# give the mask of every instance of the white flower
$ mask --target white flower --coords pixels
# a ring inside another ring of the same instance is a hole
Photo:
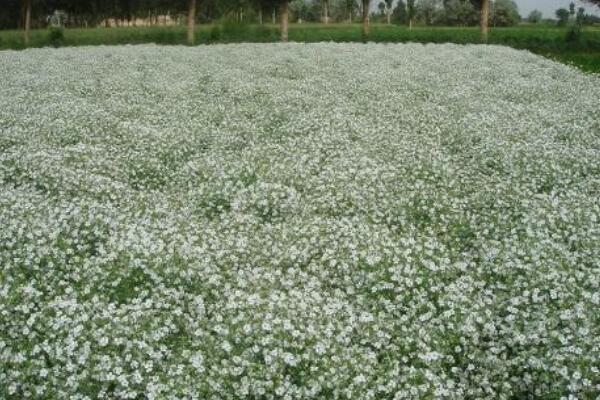
[[[283,356],[283,360],[285,364],[293,366],[297,365],[298,361],[298,360],[293,354],[289,353],[284,353]]]
[[[8,397],[27,398],[292,398],[508,398],[534,390],[537,398],[551,398],[560,392],[597,397],[600,282],[598,275],[600,148],[598,98],[600,78],[528,53],[498,46],[454,45],[320,43],[183,47],[156,46],[88,47],[0,52],[0,366],[0,384]]]
[[[191,357],[190,361],[195,370],[200,373],[204,372],[204,358],[202,354],[200,353],[196,353]]]

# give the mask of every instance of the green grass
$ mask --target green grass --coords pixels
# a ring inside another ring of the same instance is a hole
[[[586,28],[577,42],[568,43],[566,39],[567,30],[549,26],[520,26],[508,28],[492,28],[488,43],[510,46],[521,49],[527,49],[538,54],[550,57],[559,61],[575,65],[586,71],[600,72],[600,28]],[[116,28],[67,29],[59,44],[64,46],[109,45],[150,43],[165,44],[185,44],[185,27],[125,27]],[[377,24],[373,24],[368,41],[377,42],[460,43],[480,43],[479,30],[475,27],[462,28],[448,27],[417,27],[411,30],[403,26]],[[277,26],[268,24],[262,25],[243,25],[232,23],[225,23],[221,25],[202,25],[198,27],[196,34],[198,44],[215,43],[260,42],[273,42],[279,39],[279,31]],[[291,41],[308,42],[334,41],[339,42],[358,42],[363,41],[360,24],[291,24],[289,35]],[[21,31],[0,31],[0,49],[20,49],[25,48]],[[33,30],[30,37],[30,47],[44,47],[54,45],[49,30]]]
[[[573,65],[585,71],[590,72],[600,73],[600,51],[593,52],[575,51],[565,51],[567,52],[547,53],[539,53],[542,55],[556,60],[563,63]]]

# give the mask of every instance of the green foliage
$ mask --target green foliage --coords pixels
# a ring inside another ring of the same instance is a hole
[[[549,57],[561,62],[575,66],[584,71],[600,73],[600,52],[571,51],[562,51],[564,52],[550,53],[542,53],[542,55]]]
[[[518,24],[521,20],[518,10],[518,8],[514,0],[497,0],[493,3],[492,14],[492,21],[494,26],[514,26]]]
[[[600,47],[600,30],[587,27],[580,28],[578,41],[566,40],[568,30],[544,25],[498,28],[493,28],[490,33],[489,43],[509,46],[563,59],[581,66],[587,71],[600,71],[599,59]],[[185,44],[185,27],[139,27],[129,28],[64,29],[61,46],[109,45],[146,43],[169,44]],[[479,43],[479,32],[477,28],[419,27],[410,30],[403,26],[372,24],[369,41],[394,43],[401,42],[440,43],[450,42],[462,44],[471,43]],[[278,42],[278,28],[270,24],[261,25],[246,24],[241,28],[232,27],[232,23],[221,23],[210,25],[199,25],[196,32],[196,42],[201,44],[239,42]],[[320,42],[324,41],[347,42],[361,42],[360,24],[345,24],[291,24],[290,29],[290,40],[300,42]],[[24,48],[22,31],[0,31],[0,49],[20,49]],[[48,30],[34,30],[30,34],[30,47],[51,46]],[[565,52],[570,52],[566,58],[560,55]]]
[[[576,17],[576,23],[581,26],[582,25],[584,24],[585,18],[585,9],[582,7],[581,6],[578,10]]]
[[[215,25],[210,29],[208,37],[208,43],[214,43],[219,41],[221,37],[221,28],[219,25]]]
[[[566,41],[571,47],[576,46],[578,46],[582,44],[582,35],[581,28],[578,24],[573,24],[568,27],[566,35]]]
[[[427,25],[432,25],[436,23],[441,23],[444,18],[444,11],[439,0],[420,0],[416,5],[416,14],[419,19]]]
[[[570,15],[568,10],[564,8],[558,8],[555,13],[558,20],[558,25],[561,26],[565,26],[568,22],[569,18],[569,14]]]
[[[231,18],[225,18],[220,23],[212,26],[208,31],[206,40],[200,39],[201,43],[234,43],[247,41],[251,37],[253,42],[270,42],[277,41],[279,36],[277,29],[271,26],[261,25],[255,25],[247,23],[241,23]],[[204,31],[200,34],[204,37]]]
[[[48,42],[54,47],[59,47],[63,45],[64,43],[64,33],[62,28],[58,27],[51,27],[48,32]]]
[[[403,24],[403,25],[408,23],[408,15],[407,6],[404,0],[398,0],[394,9],[392,17],[394,22],[395,23],[399,24]]]
[[[467,0],[448,0],[445,4],[445,24],[453,26],[463,26],[476,25],[478,22],[479,14],[472,4]]]
[[[542,20],[543,15],[542,12],[536,9],[531,12],[528,17],[528,22],[536,24],[541,22]]]
[[[294,20],[299,21],[312,21],[317,22],[321,20],[322,16],[322,5],[320,0],[314,1],[299,0],[295,0],[290,2],[290,11],[292,15]]]

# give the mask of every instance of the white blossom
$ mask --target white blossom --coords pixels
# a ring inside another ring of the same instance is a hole
[[[527,398],[598,398],[600,258],[600,78],[526,52],[497,46],[346,44],[321,43],[182,47],[156,46],[90,47],[0,52],[0,398],[73,399],[205,399],[268,398],[304,399]]]

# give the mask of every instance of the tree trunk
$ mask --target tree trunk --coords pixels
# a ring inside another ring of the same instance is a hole
[[[362,33],[364,38],[368,37],[369,33],[369,18],[370,0],[362,0],[362,10],[363,14],[362,17],[363,21],[362,22]]]
[[[276,23],[276,11],[274,8],[272,11],[272,24],[275,25]]]
[[[327,24],[329,23],[329,0],[325,0],[324,3],[324,23]]]
[[[281,41],[284,42],[288,42],[288,34],[289,4],[287,0],[286,0],[282,2],[281,7]]]
[[[262,25],[263,25],[263,13],[262,8],[259,8],[258,12],[259,24]]]
[[[189,0],[189,5],[187,27],[187,41],[188,45],[194,45],[195,33],[196,6],[196,0]]]
[[[489,0],[482,0],[481,7],[480,25],[481,33],[481,39],[484,43],[488,41],[488,36],[489,4]]]
[[[387,20],[387,24],[390,25],[391,23],[391,13],[388,9],[386,12]]]
[[[31,0],[25,0],[25,10],[24,31],[24,42],[25,46],[29,46],[29,36],[31,24]]]

